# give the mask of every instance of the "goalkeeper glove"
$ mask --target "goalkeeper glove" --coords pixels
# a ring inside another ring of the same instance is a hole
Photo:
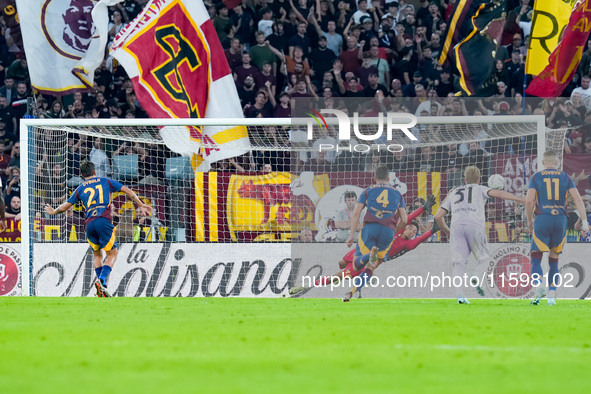
[[[431,209],[435,204],[435,196],[433,195],[429,195],[426,200],[426,201],[423,206],[423,210],[428,213],[431,213]]]
[[[588,220],[583,220],[581,221],[582,223],[581,230],[585,232],[588,232],[590,230]]]
[[[433,225],[430,231],[433,233],[431,234],[436,234],[437,232],[441,230],[441,228],[438,222],[434,220]]]

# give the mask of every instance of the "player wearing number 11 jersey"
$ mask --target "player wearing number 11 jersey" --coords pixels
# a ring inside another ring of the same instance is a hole
[[[538,172],[531,177],[526,197],[526,213],[530,230],[532,234],[531,255],[532,278],[534,283],[539,286],[543,274],[541,260],[544,252],[549,252],[549,273],[548,282],[550,291],[548,301],[548,305],[555,305],[555,276],[559,275],[558,264],[558,258],[566,240],[567,218],[566,201],[569,194],[572,196],[582,221],[583,236],[589,229],[584,204],[572,178],[567,174],[557,169],[558,161],[555,153],[547,150],[544,154],[542,162],[545,169]],[[545,295],[545,286],[540,286],[537,291],[534,299],[531,303],[536,306]],[[534,208],[536,216],[534,221]]]
[[[488,197],[495,197],[523,203],[525,199],[501,190],[495,190],[479,184],[481,176],[480,170],[474,166],[469,166],[464,170],[465,184],[452,190],[441,205],[439,211],[435,214],[435,219],[442,229],[450,238],[451,253],[453,265],[453,276],[463,277],[466,271],[467,260],[472,253],[478,262],[475,272],[481,273],[490,261],[485,224],[485,209]],[[457,301],[461,304],[469,304],[464,295],[462,287],[457,287]],[[444,221],[444,216],[451,212],[451,231]],[[482,296],[482,290],[478,289]]]
[[[98,297],[111,297],[106,288],[106,280],[110,273],[117,257],[117,244],[115,240],[114,227],[112,223],[110,206],[111,202],[111,193],[121,191],[137,204],[141,215],[151,214],[152,208],[141,201],[133,191],[114,180],[107,178],[95,176],[95,167],[92,162],[85,160],[80,165],[80,174],[86,180],[75,191],[70,198],[56,209],[46,204],[45,212],[51,215],[65,212],[79,201],[84,205],[86,220],[85,220],[87,240],[93,250],[95,271],[98,279],[95,283]],[[106,252],[106,259],[103,264],[102,249]]]

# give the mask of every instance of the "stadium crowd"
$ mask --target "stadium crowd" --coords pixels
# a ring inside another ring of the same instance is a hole
[[[584,126],[591,123],[591,39],[586,47],[577,73],[560,98],[524,100],[524,91],[532,77],[525,78],[524,68],[531,25],[533,0],[508,0],[508,12],[502,38],[495,53],[496,64],[488,80],[493,89],[480,99],[467,102],[454,96],[460,91],[456,72],[449,66],[442,67],[438,62],[455,0],[370,0],[238,0],[225,2],[204,0],[231,69],[245,117],[290,117],[295,98],[320,99],[325,108],[334,108],[369,116],[381,111],[404,111],[420,116],[455,115],[544,114],[550,128],[577,128],[567,133],[565,153],[591,153],[591,130]],[[475,142],[456,144],[448,140],[440,127],[417,128],[414,133],[420,141],[435,144],[394,154],[385,152],[325,154],[288,151],[294,143],[311,147],[323,140],[339,143],[332,129],[318,133],[315,141],[297,141],[298,130],[270,126],[249,130],[253,145],[276,146],[284,151],[254,150],[252,154],[215,163],[214,168],[220,171],[255,172],[288,171],[372,171],[378,164],[387,164],[392,171],[437,171],[460,174],[465,165],[476,164],[487,174],[491,155],[498,153],[520,154],[526,147],[517,140],[507,139],[502,144],[480,141],[487,138],[486,130],[473,129]],[[132,84],[124,69],[108,55],[96,72],[92,90],[59,97],[35,94],[32,90],[25,55],[10,34],[10,29],[3,23],[0,39],[0,127],[0,173],[9,214],[20,213],[20,166],[19,121],[27,112],[26,98],[35,98],[34,116],[50,118],[139,118],[147,116],[138,101]],[[80,160],[87,158],[94,162],[100,175],[112,175],[111,159],[118,154],[138,154],[140,176],[152,183],[163,183],[165,160],[175,154],[159,145],[117,144],[107,139],[70,136],[67,147],[67,166],[54,160],[51,132],[47,132],[39,149],[37,174],[47,181],[43,201],[56,203],[64,198],[64,182],[51,179],[72,178]],[[109,40],[142,10],[149,0],[126,0],[110,9]],[[352,107],[342,100],[361,97],[365,103]]]

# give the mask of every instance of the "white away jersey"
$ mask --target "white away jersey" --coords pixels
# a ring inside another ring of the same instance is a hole
[[[460,186],[452,190],[440,206],[452,215],[451,222],[451,226],[458,224],[474,224],[485,228],[485,209],[488,196],[489,187],[484,186],[477,184],[469,184]]]

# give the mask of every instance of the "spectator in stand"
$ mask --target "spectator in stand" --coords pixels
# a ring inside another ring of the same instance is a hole
[[[587,40],[587,44],[586,48],[587,48],[583,54],[579,65],[578,72],[581,77],[585,75],[590,75],[591,69],[591,37]],[[0,95],[2,95],[2,89],[0,89]]]
[[[421,72],[416,70],[413,74],[413,79],[412,83],[410,83],[403,87],[403,90],[405,97],[416,97],[416,86],[420,84],[424,87],[425,87],[425,83],[423,83],[423,76]]]
[[[368,80],[368,85],[364,88],[363,92],[365,97],[369,97],[374,98],[379,90],[383,93],[387,92],[387,88],[383,85],[378,83],[379,77],[377,72],[370,72]]]
[[[369,17],[371,22],[371,16],[369,12],[368,14],[368,4],[367,0],[359,0],[357,4],[357,11],[353,13],[352,20],[353,18],[354,23],[359,24],[361,23],[361,19],[364,17]]]
[[[309,79],[299,79],[296,85],[295,89],[293,93],[291,93],[291,98],[306,97],[317,97],[317,96],[315,92],[311,87],[311,83],[310,85]]]
[[[341,35],[336,32],[337,26],[335,20],[327,20],[327,30],[326,32],[321,29],[316,19],[311,17],[311,21],[316,30],[319,37],[323,37],[327,40],[326,47],[329,49],[336,55],[334,56],[339,56],[342,50],[343,43],[343,39]],[[324,1],[322,4],[326,4]]]
[[[6,180],[8,177],[10,173],[10,168],[11,156],[7,153],[5,152],[5,148],[4,141],[0,141],[0,177],[2,181],[2,185],[6,185]]]
[[[447,151],[444,152],[442,156],[442,169],[447,175],[447,189],[450,190],[454,187],[461,185],[463,181],[463,156],[459,154],[458,149],[458,145],[454,143],[447,145]]]
[[[441,160],[437,158],[436,152],[434,147],[426,146],[420,149],[420,155],[414,159],[419,162],[419,171],[424,172],[441,172]]]
[[[265,38],[273,33],[273,21],[272,19],[273,13],[271,9],[267,7],[265,7],[260,10],[261,19],[258,23],[258,30],[264,33]]]
[[[288,45],[289,38],[284,30],[284,22],[281,20],[279,20],[274,22],[273,29],[273,34],[269,35],[267,39],[270,45],[275,48],[279,51],[283,53],[288,53],[289,47],[289,43]]]
[[[97,137],[94,139],[92,151],[91,149],[88,159],[95,165],[96,177],[111,177],[111,170],[110,161],[105,150],[105,145],[103,139],[99,137]]]
[[[569,143],[565,147],[565,151],[568,153],[584,153],[585,147],[583,144],[583,134],[577,131],[571,131],[568,135],[567,142]]]
[[[410,61],[413,55],[413,49],[410,47],[405,47],[400,51],[400,55],[402,59],[394,65],[393,77],[401,81],[402,85],[406,85],[411,83],[411,66]]]
[[[0,142],[4,145],[0,152],[10,154],[14,145],[18,140],[16,136],[12,133],[7,132],[5,122],[0,118]]]
[[[6,75],[4,79],[4,84],[5,85],[0,88],[0,96],[5,97],[6,99],[6,106],[10,106],[11,105],[13,100],[17,95],[17,93],[16,88],[14,84],[14,80],[15,79],[10,76]]]
[[[315,76],[324,76],[326,72],[331,69],[334,61],[337,57],[334,52],[327,48],[327,38],[323,35],[319,37],[318,44],[317,48],[312,49],[310,56],[310,65],[313,71]]]
[[[269,44],[269,47],[274,54],[282,61],[285,63],[285,68],[288,74],[296,72],[296,65],[301,64],[303,68],[301,72],[302,76],[306,76],[310,75],[310,68],[308,63],[304,56],[304,50],[300,47],[296,47],[293,52],[293,57],[287,56],[280,52],[275,48]]]
[[[274,68],[270,62],[265,62],[262,66],[261,71],[254,76],[255,84],[257,90],[264,89],[268,81],[271,85],[271,92],[274,97],[276,94],[276,79],[272,72]]]
[[[6,131],[12,133],[16,128],[16,119],[11,107],[7,107],[7,100],[5,96],[0,96],[0,120],[4,120],[5,124]]]
[[[65,117],[67,118],[71,118],[71,119],[83,117],[84,111],[84,107],[81,101],[80,100],[76,100],[70,107]]]
[[[445,68],[441,70],[439,79],[434,81],[435,91],[436,89],[438,97],[447,97],[449,93],[454,93],[453,81],[451,79],[451,74],[449,69]]]
[[[21,220],[21,200],[19,196],[12,196],[12,197],[6,207],[5,216],[6,218],[10,218],[14,220],[14,221],[18,221]]]
[[[12,106],[13,112],[17,121],[17,131],[20,126],[18,121],[26,114],[27,108],[27,99],[30,95],[26,82],[18,82],[16,86],[17,93],[16,97],[13,98],[12,102]]]
[[[327,158],[327,152],[323,151],[318,151],[320,152],[316,152],[316,157],[311,159],[307,166],[306,171],[311,171],[317,173],[322,173],[331,172],[333,169],[332,164]]]
[[[282,92],[279,97],[279,105],[276,106],[274,112],[274,118],[287,118],[291,117],[291,109],[290,104],[291,98],[288,92]]]
[[[290,38],[288,42],[289,46],[289,57],[295,57],[295,51],[296,47],[300,47],[303,51],[303,56],[308,56],[311,47],[309,38],[306,34],[307,28],[307,23],[303,21],[298,23],[297,34]]]
[[[266,118],[270,118],[273,114],[274,108],[276,104],[274,96],[269,92],[271,92],[270,87],[271,87],[270,82],[267,82],[265,91],[259,91],[256,95],[255,101],[254,105],[246,104],[244,111],[245,117],[250,118],[261,117]]]
[[[110,44],[115,37],[127,24],[123,19],[123,16],[121,10],[115,10],[111,15],[111,21],[108,25],[108,40]],[[122,6],[119,3],[118,6]]]
[[[230,44],[230,48],[225,50],[224,52],[229,65],[231,70],[235,70],[233,69],[241,64],[242,64],[242,48],[241,43],[239,38],[236,37],[231,40]]]
[[[359,82],[363,88],[364,87],[369,85],[369,73],[379,73],[379,69],[371,64],[371,55],[368,53],[364,53],[363,56],[361,67],[358,68],[355,75],[359,76]]]
[[[389,87],[390,83],[390,74],[388,62],[379,56],[379,48],[376,41],[376,45],[372,45],[369,51],[371,65],[376,67],[378,69],[379,77],[379,83]]]
[[[233,8],[234,13],[230,19],[236,36],[249,48],[251,40],[252,39],[251,34],[254,24],[254,19],[250,12],[245,12],[243,8],[243,4],[238,4]]]
[[[268,45],[268,43],[265,39],[265,34],[261,31],[256,31],[255,36],[257,45],[251,47],[250,52],[252,63],[261,71],[263,64],[268,63],[274,65],[277,59],[275,55],[271,50]]]
[[[582,153],[591,154],[591,135],[587,135],[589,136],[585,137],[584,144],[584,152]]]
[[[588,113],[591,109],[591,86],[590,88],[591,80],[591,76],[587,75],[583,75],[581,79],[581,86],[574,89],[571,95],[571,99],[576,94],[580,94],[582,102],[585,106]]]
[[[30,78],[28,69],[27,64],[27,59],[24,57],[13,61],[9,67],[6,75],[14,80],[28,84],[30,83]]]
[[[242,85],[237,88],[239,97],[241,102],[241,106],[244,108],[248,105],[254,104],[257,90],[255,82],[253,77],[249,75],[245,79],[242,84]]]
[[[321,128],[320,133],[320,138],[316,139],[313,144],[313,150],[311,153],[311,158],[317,158],[320,149],[320,145],[329,145],[336,146],[336,139],[329,135],[328,131],[324,128]],[[336,151],[327,151],[325,157],[329,163],[333,163],[336,158]]]
[[[343,69],[344,73],[351,72],[355,73],[361,64],[361,59],[363,55],[363,47],[364,43],[358,47],[357,44],[357,39],[350,35],[347,39],[347,49],[342,52],[339,57],[343,65]]]
[[[56,100],[51,106],[51,110],[46,113],[45,116],[46,118],[55,119],[64,118],[66,114],[65,113],[60,102]]]
[[[20,168],[20,142],[16,141],[11,152],[11,158],[9,163],[9,167],[16,167]]]
[[[16,196],[20,197],[21,184],[20,179],[20,168],[14,167],[10,170],[11,174],[11,177],[6,186],[4,191],[5,197],[5,202],[7,206],[15,195]]]
[[[242,82],[249,76],[254,78],[254,76],[260,71],[256,67],[251,64],[251,57],[249,53],[245,52],[242,55],[242,64],[234,68],[233,73],[235,82],[238,87],[240,87]]]
[[[213,24],[217,34],[221,43],[226,38],[227,34],[225,31],[226,25],[230,24],[230,20],[228,16],[228,9],[225,4],[222,2],[216,5],[217,12],[217,16],[213,18]]]
[[[478,141],[472,141],[469,145],[469,150],[467,154],[463,158],[463,164],[464,168],[471,165],[478,167],[482,171],[483,175],[483,183],[487,181],[488,177],[488,167],[487,162],[488,160],[486,152],[480,148]]]

